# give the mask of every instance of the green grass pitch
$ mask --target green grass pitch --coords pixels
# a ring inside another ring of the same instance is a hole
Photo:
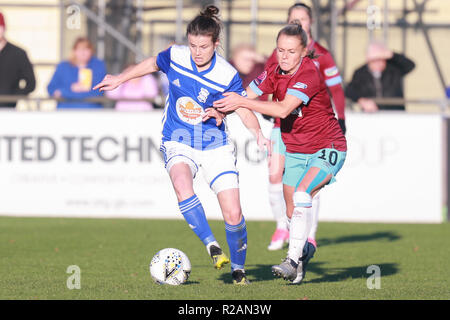
[[[214,299],[232,300],[329,299],[450,299],[450,224],[429,225],[397,224],[320,223],[317,238],[319,248],[310,264],[304,284],[297,286],[287,285],[286,281],[273,277],[270,270],[271,265],[279,263],[285,255],[285,251],[269,252],[266,248],[274,227],[272,222],[247,221],[248,235],[247,272],[251,286],[236,286],[232,284],[228,266],[222,270],[215,270],[202,244],[182,220],[83,219],[53,218],[20,218],[0,217],[0,299],[187,299],[191,300]],[[166,247],[179,248],[187,254],[192,264],[192,273],[187,283],[176,287],[158,285],[151,281],[148,266],[151,258],[158,250]],[[78,265],[81,271],[81,289],[68,290],[66,283],[70,274],[66,272],[69,265]],[[379,265],[381,274],[380,289],[368,289],[367,280],[372,274],[366,271],[370,265]],[[223,221],[210,221],[213,231],[224,249],[228,254]]]

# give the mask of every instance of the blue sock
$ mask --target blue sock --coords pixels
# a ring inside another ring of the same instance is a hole
[[[199,200],[195,194],[193,196],[179,203],[180,210],[189,226],[205,245],[215,240],[214,236],[207,221],[204,210]]]
[[[247,244],[247,231],[244,216],[241,221],[238,225],[230,225],[225,222],[226,236],[230,252],[231,267],[232,271],[236,269],[244,269],[245,262],[246,258]]]

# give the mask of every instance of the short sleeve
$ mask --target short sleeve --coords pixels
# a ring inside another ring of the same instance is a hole
[[[246,96],[246,92],[242,84],[242,80],[237,72],[233,78],[230,83],[229,87],[225,90],[228,92],[235,92],[243,96]]]
[[[170,67],[171,55],[171,47],[169,47],[169,48],[161,52],[157,55],[157,62],[156,60],[157,65],[161,71],[167,74],[168,71]]]
[[[234,92],[242,96],[246,97],[247,95],[246,91],[245,90],[242,85],[242,80],[237,72],[236,73],[235,75],[230,82],[229,86],[223,91],[226,92]],[[218,95],[217,97],[216,95],[216,99],[220,99],[224,98],[224,95],[223,94],[219,92]]]
[[[328,52],[324,55],[319,57],[318,60],[320,64],[320,71],[321,71],[327,86],[330,87],[337,85],[342,83],[342,78],[340,74],[339,70],[336,65],[334,60],[329,52]]]
[[[269,70],[267,69],[263,71],[260,75],[251,82],[249,86],[252,90],[254,92],[259,96],[263,95],[264,94],[272,94],[274,90],[273,82],[271,80],[269,76],[271,67]]]
[[[309,69],[304,71],[297,75],[295,81],[292,81],[287,89],[286,94],[292,95],[302,100],[303,104],[307,105],[312,97],[318,93],[320,89],[320,80],[319,75],[317,70]]]

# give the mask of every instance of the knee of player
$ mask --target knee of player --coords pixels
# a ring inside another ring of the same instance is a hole
[[[172,178],[172,182],[176,193],[178,194],[176,195],[181,195],[187,193],[192,193],[193,189],[192,185],[193,185],[192,179],[182,176],[177,176]]]
[[[269,172],[269,183],[273,184],[277,184],[282,183],[283,172]]]
[[[296,189],[296,192],[302,192],[307,193],[308,187],[306,184],[300,183]]]
[[[281,183],[284,171],[284,164],[285,163],[281,164],[276,163],[280,160],[272,159],[269,163],[268,169],[269,171],[269,182],[274,184],[275,183]]]
[[[229,208],[225,210],[224,210],[223,214],[227,223],[231,225],[238,225],[242,220],[242,212],[240,206],[237,207]]]
[[[192,181],[188,178],[187,177],[177,176],[172,179],[172,182],[176,190],[182,190],[188,188],[192,185]]]
[[[312,205],[312,198],[310,194],[304,191],[300,191],[298,190],[294,193],[293,197],[294,207],[297,208],[310,208]]]

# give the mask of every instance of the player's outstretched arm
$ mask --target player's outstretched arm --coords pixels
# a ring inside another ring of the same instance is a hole
[[[156,57],[149,57],[140,63],[130,68],[118,75],[106,75],[104,79],[92,89],[94,90],[107,91],[112,90],[116,88],[123,83],[134,78],[142,77],[143,76],[160,70],[156,62]]]
[[[269,156],[272,154],[272,144],[270,139],[265,138],[263,134],[258,120],[255,114],[250,110],[246,108],[239,108],[235,110],[238,115],[243,123],[250,132],[254,135],[257,140],[258,146],[262,149],[266,148]]]
[[[283,101],[263,101],[245,98],[235,93],[231,92],[229,92],[222,94],[226,97],[221,99],[214,102],[214,107],[218,109],[221,112],[230,112],[242,107],[264,114],[274,117],[283,118],[287,117],[292,111],[301,105],[302,101],[298,98],[292,95],[287,94]]]

